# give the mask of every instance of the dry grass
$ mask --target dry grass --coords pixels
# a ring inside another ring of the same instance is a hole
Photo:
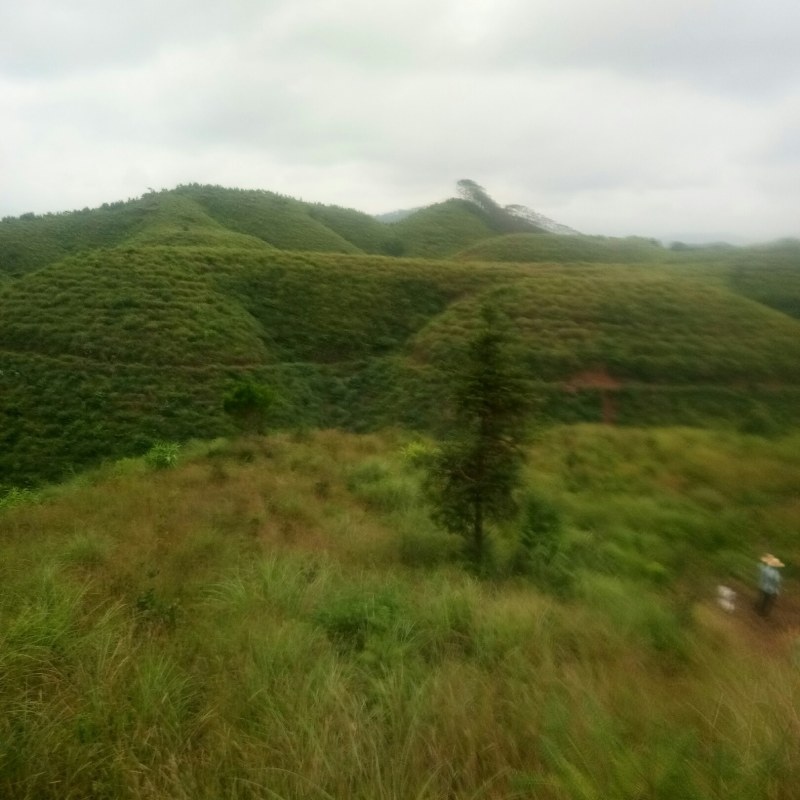
[[[122,462],[45,493],[44,501],[0,511],[4,594],[0,600],[0,702],[0,792],[21,798],[476,798],[705,798],[789,800],[799,777],[793,753],[800,742],[797,631],[780,615],[766,628],[743,607],[732,617],[702,601],[681,616],[681,590],[712,585],[726,558],[701,549],[706,568],[655,584],[635,572],[638,544],[662,541],[657,516],[667,507],[672,521],[705,523],[707,495],[686,494],[700,480],[730,505],[737,501],[730,479],[748,481],[742,515],[756,514],[773,529],[795,520],[798,461],[791,444],[682,431],[644,432],[578,428],[543,435],[536,447],[536,475],[559,504],[572,545],[577,573],[576,594],[567,603],[542,594],[526,581],[506,578],[478,582],[446,558],[436,566],[403,567],[399,532],[415,525],[418,541],[437,535],[416,508],[413,473],[400,457],[401,435],[358,437],[332,431],[193,446],[175,468],[150,472],[138,461]],[[592,556],[598,544],[611,540],[632,566],[629,574]],[[791,613],[791,589],[778,610]],[[724,553],[736,544],[725,538],[716,548]],[[637,536],[627,528],[639,513]]]

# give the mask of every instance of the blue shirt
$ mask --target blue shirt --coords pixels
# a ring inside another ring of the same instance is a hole
[[[781,582],[781,578],[780,574],[776,568],[762,563],[759,570],[759,589],[769,594],[778,595]]]

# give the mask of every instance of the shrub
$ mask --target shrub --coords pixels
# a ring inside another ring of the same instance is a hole
[[[173,467],[177,464],[180,447],[179,443],[159,441],[154,444],[145,456],[145,461],[152,469],[164,469]]]
[[[573,576],[569,568],[569,556],[564,545],[562,534],[563,524],[559,509],[546,497],[537,493],[530,493],[524,504],[518,542],[512,560],[512,571],[530,577],[542,588],[562,596],[570,593],[573,582]]]
[[[7,492],[0,497],[0,509],[11,508],[21,505],[37,503],[39,499],[39,495],[35,492],[27,488],[11,487]]]
[[[369,636],[385,634],[391,629],[397,618],[400,610],[400,604],[394,593],[386,589],[374,592],[361,588],[348,591],[333,599],[314,613],[314,621],[323,628],[333,643],[344,650],[362,651],[366,646]]]

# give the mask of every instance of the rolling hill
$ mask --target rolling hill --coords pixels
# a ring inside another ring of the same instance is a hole
[[[646,240],[501,232],[498,218],[463,197],[421,209],[390,225],[354,210],[306,203],[271,193],[192,185],[89,211],[0,221],[0,486],[38,483],[100,459],[141,452],[155,441],[211,437],[233,432],[220,400],[231,383],[244,377],[273,385],[283,399],[274,424],[366,430],[393,424],[436,430],[447,374],[485,301],[499,305],[519,332],[519,361],[532,385],[542,421],[614,420],[634,424],[677,422],[716,426],[780,428],[796,423],[800,414],[800,245],[788,241],[765,247],[672,251]]]

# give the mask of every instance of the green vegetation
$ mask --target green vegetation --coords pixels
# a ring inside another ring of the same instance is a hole
[[[217,799],[296,798],[607,798],[791,800],[798,782],[797,580],[800,473],[800,245],[791,241],[755,248],[660,246],[648,240],[510,233],[528,225],[467,181],[467,198],[448,200],[387,225],[358,212],[261,192],[192,185],[97,209],[0,221],[0,703],[0,795],[21,798]],[[786,590],[768,623],[749,612],[754,564],[764,550],[786,561]],[[480,311],[489,304],[507,319],[514,340],[498,358]],[[518,445],[531,420],[518,419],[517,372],[536,425],[526,462]],[[431,492],[430,467],[469,480],[451,494]],[[718,582],[740,592],[739,610],[729,616],[712,602]],[[453,369],[462,376],[459,415],[450,406]],[[480,543],[465,550],[478,518]],[[488,453],[493,470],[472,469]],[[480,560],[480,581],[464,567]]]
[[[787,566],[787,585],[773,619],[765,625],[749,608],[753,565],[762,549],[775,550],[790,566],[798,561],[800,450],[797,436],[774,439],[682,429],[618,429],[572,425],[541,432],[525,479],[552,508],[492,528],[497,553],[495,578],[479,582],[462,571],[449,539],[426,518],[413,453],[422,447],[390,435],[358,437],[332,432],[188,445],[172,468],[155,470],[144,460],[124,460],[0,507],[2,557],[0,794],[7,797],[189,798],[475,798],[676,797],[736,800],[791,800],[800,777],[798,764],[795,570]],[[571,585],[564,603],[514,573],[516,544],[526,526],[551,527],[554,513]],[[711,602],[719,580],[741,591],[738,610],[729,616]]]
[[[766,246],[749,248],[733,252],[730,256],[733,266],[730,272],[730,282],[735,290],[748,297],[800,320],[800,240],[787,240]]]
[[[682,263],[660,266],[484,264],[227,247],[186,246],[127,246],[75,256],[0,285],[0,486],[26,485],[52,479],[103,458],[144,453],[155,441],[229,435],[234,429],[220,402],[234,380],[252,380],[274,387],[283,400],[274,424],[369,430],[395,424],[430,430],[442,429],[443,367],[458,358],[488,299],[509,316],[522,341],[515,358],[531,380],[540,416],[549,421],[597,421],[611,416],[620,423],[720,425],[736,429],[753,421],[754,408],[777,433],[799,421],[800,321],[732,292],[725,266]]]
[[[496,233],[487,216],[481,209],[466,200],[451,199],[415,212],[392,225],[398,239],[405,244],[404,255],[432,258],[446,257]]]
[[[191,185],[90,211],[3,220],[0,231],[0,487],[32,486],[107,458],[143,454],[156,442],[230,435],[235,429],[220,400],[233,383],[251,381],[273,387],[282,400],[273,422],[277,427],[342,427],[363,432],[397,424],[429,432],[443,431],[444,367],[458,359],[477,322],[481,305],[490,300],[509,316],[522,339],[515,358],[534,385],[532,393],[540,418],[547,422],[610,421],[627,424],[693,424],[776,435],[800,421],[798,309],[800,247],[792,241],[756,248],[663,248],[648,241],[527,233],[498,236],[504,225],[491,198],[451,199],[386,225],[354,210],[306,203],[271,193]],[[484,241],[483,260],[442,259]]]
[[[599,263],[618,264],[639,263],[662,263],[674,258],[674,254],[667,251],[655,241],[638,237],[620,238],[593,236],[563,235],[548,233],[512,233],[479,241],[478,243],[455,254],[453,258],[470,261],[534,263],[538,262],[559,263]]]
[[[513,363],[507,326],[494,307],[486,306],[481,309],[481,321],[467,344],[464,363],[453,366],[453,397],[451,401],[452,422],[446,440],[430,461],[426,483],[427,493],[434,506],[434,516],[447,530],[464,538],[466,553],[474,568],[481,572],[485,567],[487,523],[504,520],[515,511],[514,494],[518,487],[522,458],[521,444],[525,435],[525,416],[528,409],[528,392]]]
[[[268,387],[250,381],[237,383],[226,394],[223,401],[223,407],[226,413],[232,416],[242,431],[252,433],[265,433],[270,415],[278,401],[274,392]]]

